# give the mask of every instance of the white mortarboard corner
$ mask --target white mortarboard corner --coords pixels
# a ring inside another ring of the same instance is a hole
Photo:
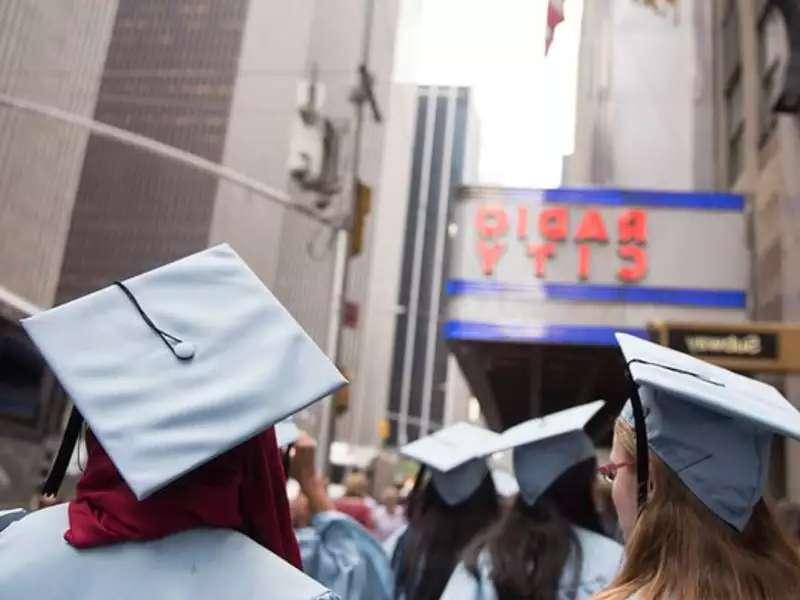
[[[617,338],[633,379],[638,385],[644,412],[648,445],[706,506],[721,518],[740,530],[746,526],[755,505],[761,497],[768,473],[771,436],[777,433],[800,440],[800,413],[772,386],[737,374],[680,352],[626,334],[616,333]],[[628,402],[621,416],[633,426],[632,410]]]
[[[533,505],[547,488],[561,476],[565,471],[579,463],[595,456],[595,450],[592,441],[584,432],[584,427],[597,412],[604,406],[605,402],[600,400],[594,402],[569,408],[561,411],[526,421],[510,428],[501,434],[500,445],[503,449],[513,448],[514,470],[522,497],[528,505]]]
[[[400,454],[424,464],[431,468],[431,480],[438,493],[447,504],[451,506],[464,502],[476,491],[489,472],[485,457],[497,451],[500,435],[485,428],[463,422],[442,429],[432,434],[406,445],[399,450]]]
[[[362,446],[339,441],[335,441],[331,443],[329,453],[329,462],[333,465],[347,467],[353,467],[357,469],[365,470],[369,468],[380,452],[372,446]]]
[[[329,360],[229,245],[222,244],[124,281],[124,289],[115,284],[22,321],[24,327],[138,499],[142,499],[200,465],[221,454],[341,387],[346,381]],[[150,327],[134,301],[166,338]]]
[[[519,491],[519,486],[515,477],[507,471],[497,468],[493,468],[491,471],[492,478],[498,495],[506,498],[510,498],[516,495]]]
[[[296,442],[300,435],[300,431],[296,424],[292,418],[288,418],[277,422],[274,426],[278,448],[284,448]]]

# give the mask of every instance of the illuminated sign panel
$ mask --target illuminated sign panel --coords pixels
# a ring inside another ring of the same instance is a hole
[[[606,247],[611,242],[603,211],[591,208],[580,211],[576,208],[564,206],[542,208],[536,216],[532,217],[530,207],[519,203],[514,212],[514,228],[516,241],[523,246],[528,257],[532,259],[534,277],[541,279],[546,277],[548,262],[557,256],[559,244],[572,243],[577,246],[577,262],[575,269],[579,281],[590,281],[593,247]],[[631,283],[642,281],[647,273],[647,210],[633,208],[624,210],[616,217],[615,232],[616,253],[621,263],[615,274],[620,281]],[[477,235],[476,250],[484,276],[492,276],[496,266],[508,249],[508,235],[512,219],[505,206],[493,203],[487,203],[477,206],[474,225]],[[536,223],[534,234],[532,230],[532,221]]]
[[[746,294],[749,271],[743,197],[731,194],[656,192],[597,189],[532,190],[482,187],[463,187],[453,211],[446,288],[449,316],[444,331],[452,339],[503,339],[552,343],[613,343],[613,328],[645,334],[648,321],[656,320],[736,322],[745,320]],[[709,340],[695,340],[695,344],[712,344]],[[743,348],[754,341],[743,340]]]

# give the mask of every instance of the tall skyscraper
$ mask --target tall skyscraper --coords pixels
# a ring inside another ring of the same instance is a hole
[[[448,251],[448,235],[454,192],[463,181],[466,156],[475,161],[476,154],[467,152],[470,122],[469,90],[465,88],[425,86],[418,89],[409,191],[397,304],[399,309],[395,325],[388,410],[387,416],[391,427],[390,443],[403,444],[442,426],[445,418],[448,353],[442,334],[444,281]]]

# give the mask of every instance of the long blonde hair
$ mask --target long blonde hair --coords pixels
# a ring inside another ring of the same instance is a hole
[[[744,531],[739,532],[716,516],[702,504],[668,467],[651,452],[650,457],[650,478],[655,487],[655,492],[638,518],[626,543],[626,560],[618,576],[608,589],[597,596],[594,600],[626,600],[635,595],[636,600],[787,600],[800,598],[800,560],[786,540],[762,499],[758,502]],[[635,460],[635,434],[627,423],[618,419],[615,429],[615,439],[631,458]]]

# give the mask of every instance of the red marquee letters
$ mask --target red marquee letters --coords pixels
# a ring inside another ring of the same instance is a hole
[[[525,244],[527,255],[533,259],[534,275],[538,278],[546,278],[548,262],[557,258],[558,246],[570,241],[570,206],[545,206],[535,216],[527,205],[519,204],[507,210],[502,204],[488,203],[477,207],[474,224],[478,237],[476,249],[482,272],[487,276],[492,276],[508,248],[504,238],[510,233]],[[616,218],[616,252],[620,265],[616,272],[617,278],[624,283],[637,284],[647,277],[649,265],[647,249],[648,235],[648,214],[644,209],[624,209]],[[595,208],[586,208],[580,215],[572,240],[577,246],[577,278],[581,281],[590,281],[592,269],[593,246],[609,244],[610,240],[602,212]],[[536,231],[529,230],[530,219],[536,219]],[[527,241],[530,237],[536,237],[537,232],[540,241]],[[510,218],[515,218],[516,222],[512,226]],[[602,252],[597,259],[608,255]]]

